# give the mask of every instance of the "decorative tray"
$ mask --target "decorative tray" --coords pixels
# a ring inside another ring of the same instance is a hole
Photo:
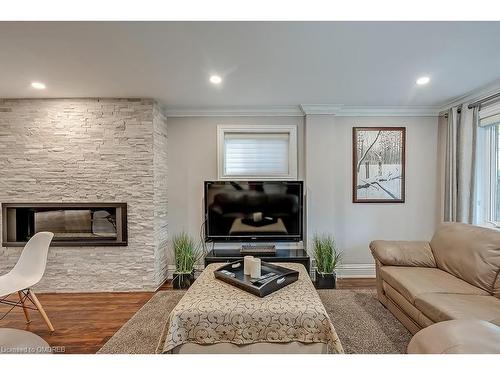
[[[266,296],[298,280],[299,272],[297,271],[265,262],[261,262],[261,277],[256,279],[252,278],[248,275],[244,275],[244,264],[243,259],[238,261],[226,264],[214,271],[215,277],[234,286],[260,297]]]

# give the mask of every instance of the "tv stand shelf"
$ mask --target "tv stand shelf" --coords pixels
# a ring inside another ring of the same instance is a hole
[[[307,271],[310,272],[310,258],[304,249],[277,249],[275,255],[270,255],[256,256],[266,262],[283,263],[298,263],[303,264]],[[205,267],[210,264],[215,263],[227,263],[236,261],[244,257],[240,254],[240,248],[235,248],[233,249],[214,249],[207,254],[205,258]]]

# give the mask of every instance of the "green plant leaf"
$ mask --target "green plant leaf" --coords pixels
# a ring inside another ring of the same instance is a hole
[[[187,274],[191,273],[194,269],[195,264],[204,256],[203,252],[199,243],[196,243],[187,233],[183,232],[173,236],[172,242],[174,251],[175,265],[176,269],[175,272],[178,273]]]
[[[316,266],[317,272],[327,274],[332,274],[341,262],[342,255],[341,251],[337,247],[334,238],[330,235],[320,235],[322,236],[316,234],[313,239],[313,250],[314,256],[316,260]]]

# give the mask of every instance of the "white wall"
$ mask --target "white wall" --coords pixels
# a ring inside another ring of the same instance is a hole
[[[308,237],[315,233],[329,232],[334,235],[340,248],[344,250],[344,264],[373,264],[368,245],[371,240],[380,239],[423,240],[430,239],[437,223],[438,212],[437,155],[437,141],[438,129],[436,117],[338,117],[322,115],[315,115],[306,117],[306,174],[308,201]],[[356,126],[403,126],[407,128],[406,161],[406,202],[402,204],[370,204],[352,203],[352,129]]]
[[[307,237],[315,233],[329,232],[333,234],[344,253],[344,263],[358,265],[374,264],[367,245],[373,239],[430,239],[437,222],[438,203],[437,164],[437,117],[340,117],[315,115],[306,117],[305,124],[302,117],[200,117],[168,118],[169,201],[168,220],[171,235],[183,230],[198,236],[202,220],[203,181],[217,179],[216,129],[218,124],[298,124],[299,162],[299,178],[306,181],[307,201]],[[407,127],[406,204],[352,204],[352,126],[403,126]],[[365,275],[366,269],[360,266],[358,271],[355,265],[351,275]]]
[[[184,230],[198,238],[203,216],[203,182],[207,180],[217,180],[217,124],[270,125],[298,125],[298,171],[299,179],[304,179],[303,117],[186,117],[182,118],[168,117],[168,133],[169,143],[167,159],[169,160],[168,199],[169,204],[168,213],[169,232],[171,236]]]

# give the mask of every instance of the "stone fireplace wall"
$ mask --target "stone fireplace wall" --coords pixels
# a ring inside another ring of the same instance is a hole
[[[167,137],[166,118],[155,101],[147,99],[0,99],[0,202],[127,202],[129,246],[125,247],[51,247],[46,273],[37,289],[41,291],[111,291],[154,290],[166,279],[167,235],[166,165]],[[22,249],[0,247],[0,275],[10,270],[17,260]]]
[[[155,247],[154,251],[155,259],[155,285],[161,285],[167,276],[169,257],[168,259],[169,252],[167,251],[169,236],[168,237],[167,214],[168,201],[167,180],[167,119],[165,115],[158,106],[154,106],[153,111],[153,173],[154,179],[153,183],[154,193],[154,231]]]

